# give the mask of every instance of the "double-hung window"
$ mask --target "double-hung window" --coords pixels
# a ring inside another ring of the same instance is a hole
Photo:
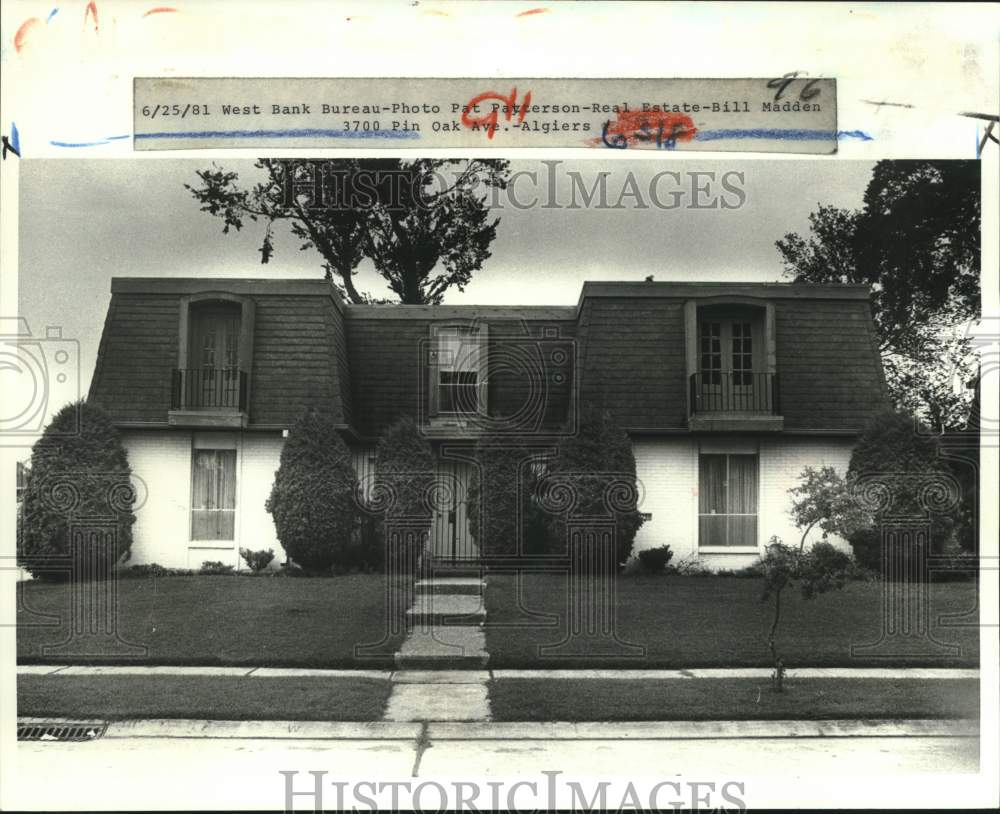
[[[757,547],[758,484],[758,456],[754,454],[701,454],[699,458],[699,547]]]
[[[484,346],[485,338],[484,329],[478,327],[442,326],[435,329],[435,345],[433,350],[434,374],[432,398],[434,411],[437,415],[455,417],[480,415],[485,412]]]

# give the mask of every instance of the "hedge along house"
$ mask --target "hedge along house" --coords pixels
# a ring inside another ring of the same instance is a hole
[[[805,466],[831,465],[844,472],[856,436],[870,416],[889,405],[864,286],[726,283],[585,283],[576,307],[346,305],[323,280],[115,278],[89,398],[106,407],[121,431],[135,474],[144,480],[147,495],[134,528],[133,562],[192,568],[209,559],[239,566],[238,548],[271,548],[284,560],[266,504],[286,431],[307,406],[331,413],[349,444],[362,483],[369,483],[377,438],[398,416],[412,416],[437,450],[439,473],[449,484],[435,514],[430,545],[437,559],[476,560],[479,554],[466,517],[474,440],[484,432],[514,435],[547,455],[562,432],[572,432],[582,404],[608,410],[632,438],[646,521],[636,539],[635,550],[669,543],[678,558],[697,557],[709,567],[739,567],[757,558],[771,535],[798,539],[788,512],[789,492]]]

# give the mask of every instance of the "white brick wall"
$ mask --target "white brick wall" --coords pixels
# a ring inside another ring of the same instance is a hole
[[[634,552],[668,543],[674,552],[673,565],[687,558],[696,559],[709,568],[739,568],[756,561],[758,554],[726,553],[699,553],[697,543],[698,469],[699,440],[680,436],[679,438],[633,439],[638,477],[642,486],[643,501],[640,510],[652,514],[652,519],[643,525],[636,537]],[[777,535],[789,544],[797,544],[801,535],[788,515],[791,499],[787,490],[797,484],[802,470],[807,466],[831,465],[842,472],[846,471],[853,443],[851,439],[838,440],[774,437],[760,439],[758,452],[760,463],[758,518],[758,551],[762,552],[771,535]],[[849,551],[847,542],[832,537],[831,542]],[[815,530],[807,542],[814,542],[822,536]]]
[[[274,568],[286,558],[276,537],[273,521],[264,508],[279,461],[283,440],[279,433],[212,433],[222,438],[235,440],[237,453],[237,508],[234,541],[190,541],[190,517],[192,432],[180,430],[148,431],[125,430],[122,435],[133,471],[145,484],[146,500],[136,513],[131,564],[157,563],[165,567],[198,569],[205,560],[220,561],[238,567],[246,567],[238,553],[240,546],[254,550],[272,548],[275,552]]]

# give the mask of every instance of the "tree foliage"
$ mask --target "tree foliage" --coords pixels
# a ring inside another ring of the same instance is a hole
[[[858,528],[871,523],[870,519],[860,508],[851,495],[847,481],[832,467],[824,466],[818,469],[807,466],[800,475],[800,483],[788,491],[793,500],[789,511],[796,525],[802,532],[798,550],[804,551],[806,539],[813,528],[819,527],[825,542],[831,533],[847,540]]]
[[[71,552],[71,526],[75,519],[97,520],[113,534],[113,545],[89,550],[84,556],[106,556],[106,562],[94,568],[94,573],[107,573],[111,566],[130,555],[136,493],[131,481],[132,471],[119,435],[107,413],[95,404],[84,401],[67,405],[55,415],[32,450],[31,463],[21,511],[18,562],[37,578],[67,579]]]
[[[360,509],[357,499],[357,479],[348,449],[330,417],[315,410],[306,410],[291,427],[280,456],[280,464],[265,508],[273,517],[278,538],[289,557],[302,568],[312,571],[326,572],[336,565],[350,565],[356,560],[354,549]]]
[[[492,189],[505,189],[509,173],[507,161],[494,159],[445,160],[441,159],[332,159],[318,160],[262,159],[255,164],[264,177],[256,183],[241,183],[238,173],[215,166],[198,172],[199,186],[185,185],[205,212],[223,220],[223,233],[242,229],[247,221],[263,223],[261,262],[268,263],[274,253],[273,226],[284,221],[304,251],[317,250],[324,273],[352,303],[372,302],[373,296],[357,290],[354,279],[362,260],[367,257],[401,303],[438,304],[450,288],[463,289],[489,256],[499,218],[491,218],[488,200]]]
[[[961,386],[976,376],[975,358],[965,337],[965,325],[980,316],[980,190],[978,161],[881,161],[876,164],[860,210],[854,211],[821,205],[809,217],[810,231],[806,238],[792,232],[776,243],[788,276],[801,283],[861,283],[872,287],[873,314],[890,390],[897,407],[918,413],[938,430],[963,426],[972,395]]]

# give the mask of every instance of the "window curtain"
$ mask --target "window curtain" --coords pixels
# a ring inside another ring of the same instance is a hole
[[[758,458],[754,455],[705,454],[699,458],[699,545],[704,546],[756,546],[757,530]]]
[[[193,453],[192,476],[192,540],[234,540],[236,483],[236,450],[215,450],[195,449]]]

